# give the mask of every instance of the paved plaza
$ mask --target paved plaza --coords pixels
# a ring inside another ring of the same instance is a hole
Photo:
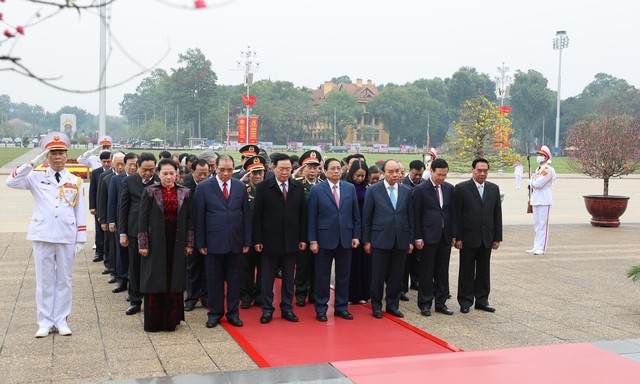
[[[576,175],[560,175],[554,186],[554,205],[551,212],[551,233],[547,255],[535,256],[523,252],[531,247],[533,239],[532,216],[526,214],[527,189],[514,189],[512,175],[491,174],[488,179],[498,184],[505,195],[503,206],[504,240],[499,250],[493,253],[491,305],[498,309],[494,314],[473,310],[468,314],[461,314],[455,300],[458,272],[458,251],[452,251],[450,274],[452,298],[447,304],[456,313],[452,316],[437,314],[427,318],[421,316],[416,303],[416,291],[410,291],[411,302],[400,302],[407,322],[467,351],[565,343],[594,342],[610,346],[640,337],[640,284],[635,284],[626,278],[627,268],[640,262],[640,180],[637,175],[610,182],[610,194],[631,196],[627,211],[622,217],[622,225],[617,229],[591,227],[581,195],[602,193],[602,181]],[[74,383],[239,371],[257,369],[256,365],[222,327],[205,328],[206,311],[202,306],[186,314],[186,320],[172,333],[144,333],[141,314],[126,316],[125,293],[115,295],[102,272],[103,263],[92,263],[92,242],[86,243],[85,252],[76,257],[73,281],[73,308],[69,322],[73,335],[69,337],[54,335],[41,339],[33,338],[36,330],[34,294],[35,280],[31,246],[25,237],[33,206],[29,192],[10,189],[3,183],[16,162],[0,169],[0,333],[0,370],[2,383]],[[455,184],[470,175],[451,175],[448,180]],[[23,156],[22,161],[35,157],[32,153]]]

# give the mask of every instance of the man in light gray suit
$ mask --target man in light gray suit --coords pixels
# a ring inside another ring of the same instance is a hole
[[[390,159],[383,164],[383,182],[370,186],[366,193],[363,210],[362,239],[364,246],[364,250],[372,255],[372,277],[371,302],[374,318],[382,318],[382,301],[384,284],[387,279],[386,298],[386,312],[398,318],[405,317],[399,309],[399,302],[402,285],[402,279],[406,254],[412,252],[414,239],[414,210],[411,190],[400,183],[400,167],[397,161]]]

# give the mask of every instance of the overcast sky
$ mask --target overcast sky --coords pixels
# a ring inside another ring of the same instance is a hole
[[[640,88],[640,35],[637,18],[640,13],[640,2],[617,0],[542,0],[537,2],[460,0],[456,1],[308,0],[256,0],[206,1],[210,8],[198,11],[168,5],[193,6],[193,0],[118,0],[111,8],[111,27],[114,38],[139,65],[134,63],[111,41],[113,48],[107,74],[108,84],[119,82],[145,68],[161,67],[168,70],[177,67],[177,55],[198,46],[211,62],[220,84],[239,84],[243,82],[243,72],[235,68],[241,49],[249,45],[257,51],[261,67],[253,79],[288,80],[299,86],[314,88],[333,77],[347,75],[354,81],[358,78],[371,79],[376,85],[390,83],[403,84],[420,78],[449,77],[462,66],[471,66],[494,77],[502,61],[514,71],[538,70],[549,80],[549,89],[558,90],[558,53],[552,45],[556,30],[566,30],[571,42],[562,55],[562,99],[579,94],[599,71],[627,80]],[[13,47],[12,54],[21,57],[23,64],[42,76],[61,77],[55,84],[74,89],[92,89],[98,85],[99,19],[93,14],[68,11],[31,28]],[[52,113],[65,105],[79,106],[92,113],[98,113],[98,93],[80,95],[57,91],[11,72],[0,72],[0,93],[8,94],[14,101],[40,105]],[[14,24],[23,24],[41,8],[29,3],[10,1],[0,4],[5,20]],[[119,104],[124,94],[134,92],[144,75],[107,91],[107,114],[119,116]],[[11,45],[0,45],[0,55],[6,54]]]

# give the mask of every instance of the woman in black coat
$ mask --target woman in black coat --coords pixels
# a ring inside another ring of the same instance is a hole
[[[144,295],[144,329],[149,332],[164,331],[174,331],[176,326],[184,319],[183,293],[186,286],[186,257],[193,252],[194,238],[194,217],[193,198],[188,188],[176,184],[177,166],[171,159],[163,159],[158,164],[160,183],[147,187],[142,195],[139,217],[139,232],[138,236],[139,250],[142,257],[141,262],[140,290]]]

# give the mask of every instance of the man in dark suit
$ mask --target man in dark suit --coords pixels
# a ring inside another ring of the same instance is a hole
[[[95,234],[95,242],[96,250],[93,262],[103,261],[104,257],[104,234],[98,221],[97,212],[97,195],[99,187],[99,178],[101,174],[111,168],[111,159],[109,151],[100,152],[100,161],[102,166],[94,169],[91,174],[90,178],[89,195],[89,205],[90,213],[94,216]]]
[[[420,250],[415,249],[407,257],[403,277],[403,282],[402,291],[400,299],[407,302],[410,298],[407,295],[410,289],[418,290],[419,281],[419,274]],[[420,160],[412,160],[409,165],[409,173],[402,179],[402,184],[412,189],[421,183],[425,168],[425,164]],[[409,285],[409,279],[410,278],[411,282]]]
[[[120,195],[122,184],[125,178],[136,173],[138,156],[136,153],[130,152],[124,156],[124,172],[121,172],[111,178],[109,186],[107,214],[108,230],[113,234],[116,241],[116,286],[111,290],[114,294],[128,290],[128,272],[129,262],[128,249],[120,244],[117,228],[118,218],[118,204],[120,200]]]
[[[360,214],[354,185],[345,181],[341,181],[341,165],[339,160],[331,158],[325,161],[324,165],[327,181],[314,186],[311,190],[308,201],[308,236],[311,252],[316,255],[315,260],[315,307],[317,320],[323,322],[327,321],[326,313],[330,296],[330,283],[333,259],[335,261],[335,290],[334,315],[343,319],[352,320],[354,316],[348,312],[349,283],[352,249],[358,247],[361,234]]]
[[[105,268],[102,274],[109,274],[109,284],[117,282],[115,275],[116,273],[116,250],[115,235],[109,232],[107,218],[109,184],[114,174],[124,171],[124,153],[120,152],[112,152],[111,158],[112,162],[110,169],[102,173],[99,178],[97,198],[97,205],[96,216],[104,234],[104,262]]]
[[[472,163],[472,178],[456,185],[454,191],[455,210],[457,216],[458,230],[454,236],[456,240],[455,247],[460,250],[460,259],[458,289],[457,299],[463,313],[468,313],[475,298],[475,308],[488,312],[494,312],[495,308],[491,307],[488,300],[490,289],[490,258],[492,249],[498,249],[502,240],[502,216],[499,186],[486,180],[489,170],[489,162],[483,158],[477,158]]]
[[[207,329],[215,327],[225,313],[225,281],[227,286],[227,321],[233,326],[242,327],[244,323],[240,320],[238,311],[240,295],[240,275],[243,254],[247,253],[251,244],[251,219],[246,188],[243,182],[232,178],[234,167],[233,159],[228,155],[222,155],[216,158],[216,176],[197,185],[195,198],[196,222],[195,244],[201,255],[206,258],[205,265],[207,278],[208,304],[210,310],[206,324]]]
[[[141,153],[137,161],[138,168],[136,174],[126,177],[123,182],[118,209],[118,231],[120,244],[124,247],[128,247],[129,261],[129,268],[128,272],[130,305],[125,314],[132,315],[140,311],[143,297],[140,291],[140,268],[141,256],[138,249],[138,235],[140,202],[144,188],[160,180],[155,174],[156,164],[156,159],[154,155],[150,153]]]
[[[369,187],[366,194],[363,209],[362,239],[365,252],[372,255],[372,281],[371,304],[374,318],[382,319],[382,300],[385,281],[387,279],[386,298],[386,311],[392,315],[400,318],[405,316],[399,309],[399,305],[406,254],[412,252],[414,239],[414,211],[411,190],[406,186],[399,184],[400,179],[400,167],[397,161],[391,159],[384,162],[382,169],[384,180]]]
[[[262,252],[261,264],[263,269],[262,278],[262,315],[259,321],[264,324],[269,323],[272,319],[274,310],[273,303],[273,286],[277,270],[281,267],[282,275],[282,283],[280,308],[282,313],[282,317],[289,321],[296,322],[300,319],[293,313],[292,305],[294,286],[294,271],[297,252],[306,248],[307,230],[307,214],[304,190],[301,184],[291,178],[292,166],[289,156],[285,154],[275,154],[273,160],[275,177],[264,181],[257,186],[253,215],[253,241],[256,252]]]
[[[186,296],[184,306],[184,311],[192,311],[200,299],[203,306],[207,305],[208,292],[206,280],[205,257],[198,252],[193,252],[187,259]],[[210,169],[206,159],[197,159],[191,163],[191,172],[185,178],[183,185],[187,187],[191,190],[192,196],[195,196],[196,186],[208,179],[210,175]]]
[[[455,239],[453,235],[457,230],[457,225],[453,198],[454,188],[450,183],[445,182],[448,172],[448,163],[443,159],[439,158],[430,163],[431,171],[428,178],[415,187],[413,195],[416,223],[415,227],[416,235],[415,247],[421,252],[419,265],[418,306],[423,316],[431,316],[431,307],[435,297],[435,311],[448,315],[454,314],[445,304],[449,296],[449,267],[451,248]]]

